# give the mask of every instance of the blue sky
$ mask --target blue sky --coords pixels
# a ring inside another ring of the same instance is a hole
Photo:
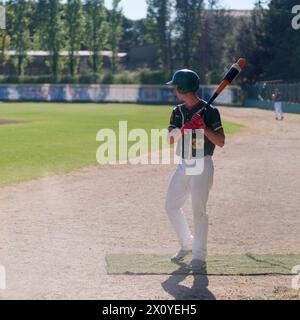
[[[132,19],[137,19],[142,18],[146,16],[146,0],[122,0],[122,2],[121,2],[125,16]],[[231,9],[252,9],[254,4],[255,0],[221,0],[221,2],[226,8]],[[105,0],[106,6],[110,9],[112,0]]]

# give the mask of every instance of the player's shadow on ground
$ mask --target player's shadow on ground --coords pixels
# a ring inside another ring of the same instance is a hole
[[[180,268],[171,275],[169,279],[162,283],[162,286],[165,291],[171,295],[177,300],[216,300],[216,298],[212,292],[208,289],[209,283],[208,276],[206,275],[194,273],[188,273],[185,268],[186,264],[180,264]],[[194,277],[192,287],[190,288],[179,283],[185,280],[185,279],[190,276]],[[204,274],[206,273],[204,269]]]

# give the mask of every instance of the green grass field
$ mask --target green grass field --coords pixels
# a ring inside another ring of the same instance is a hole
[[[129,129],[142,128],[148,132],[152,129],[159,129],[167,127],[172,108],[161,106],[149,106],[117,104],[70,104],[48,103],[2,103],[0,107],[0,119],[22,121],[18,124],[0,126],[1,155],[0,160],[0,186],[17,183],[53,174],[67,172],[89,166],[96,165],[96,151],[100,144],[96,140],[96,133],[103,128],[111,128],[118,131],[119,120],[127,120]],[[231,123],[224,123],[226,133],[231,134],[239,130],[243,126]]]

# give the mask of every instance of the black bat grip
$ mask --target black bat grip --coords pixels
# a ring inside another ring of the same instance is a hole
[[[230,83],[232,83],[235,78],[239,75],[242,70],[240,66],[237,63],[233,65],[232,66],[228,72],[225,76],[223,80],[227,80]]]

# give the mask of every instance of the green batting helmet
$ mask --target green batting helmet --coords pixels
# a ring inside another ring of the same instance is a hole
[[[195,92],[199,89],[200,83],[200,79],[197,73],[191,70],[187,69],[184,69],[177,71],[174,75],[172,80],[166,84],[171,85],[176,85],[179,92],[183,94],[190,92]]]

